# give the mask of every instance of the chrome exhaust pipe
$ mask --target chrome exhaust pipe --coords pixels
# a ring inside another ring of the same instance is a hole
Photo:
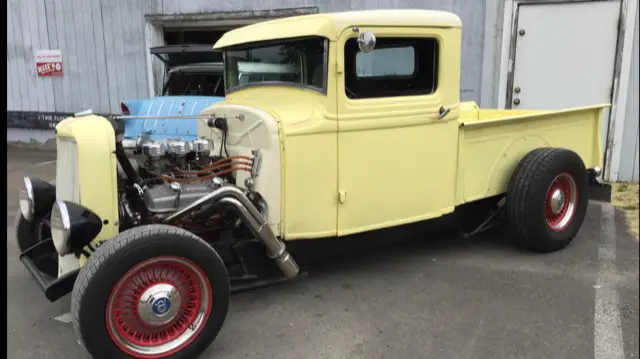
[[[295,261],[286,250],[285,244],[277,238],[260,212],[239,188],[232,186],[223,186],[164,219],[163,223],[169,223],[183,217],[194,210],[205,205],[223,204],[235,208],[240,216],[252,232],[261,242],[265,247],[268,257],[276,262],[276,264],[286,277],[295,277],[299,271],[299,267]]]
[[[295,261],[286,250],[285,244],[276,237],[266,221],[261,217],[259,221],[252,217],[248,209],[239,201],[235,198],[229,197],[224,197],[217,202],[220,204],[227,205],[235,208],[256,237],[259,238],[265,247],[268,257],[276,262],[276,264],[287,277],[295,277],[299,271],[299,267]]]

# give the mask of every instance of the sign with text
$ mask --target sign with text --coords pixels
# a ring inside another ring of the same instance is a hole
[[[40,77],[62,77],[63,75],[62,58],[60,50],[37,50],[35,53],[35,61],[37,76]]]
[[[7,110],[7,128],[31,129],[42,130],[53,130],[57,124],[68,117],[73,117],[75,113],[61,112],[49,112],[27,111],[13,111]],[[102,116],[108,119],[116,115],[102,113],[97,115]]]

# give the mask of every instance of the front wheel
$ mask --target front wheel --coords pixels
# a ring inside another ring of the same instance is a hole
[[[72,311],[74,328],[89,352],[95,359],[144,358],[194,359],[205,350],[219,333],[227,314],[230,288],[225,266],[214,249],[195,235],[176,227],[161,225],[149,225],[129,230],[106,242],[90,257],[78,276],[72,292]]]

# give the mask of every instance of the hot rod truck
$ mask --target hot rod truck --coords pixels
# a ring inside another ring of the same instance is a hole
[[[69,118],[58,124],[56,184],[25,176],[15,228],[23,262],[51,302],[70,292],[73,324],[83,344],[95,358],[195,358],[217,337],[226,316],[231,291],[296,277],[307,270],[307,244],[333,242],[342,247],[355,237],[397,229],[471,211],[483,220],[462,233],[469,236],[498,221],[506,222],[516,243],[535,251],[552,252],[568,246],[585,220],[590,183],[597,183],[602,157],[600,137],[602,105],[557,111],[480,109],[472,102],[459,103],[461,22],[455,14],[437,11],[382,10],[310,15],[267,21],[228,32],[213,46],[223,54],[226,99],[207,108],[198,115],[198,138],[191,140],[142,141],[134,153],[122,147],[122,119],[88,115]],[[243,76],[239,69],[248,66],[265,67],[270,76]]]

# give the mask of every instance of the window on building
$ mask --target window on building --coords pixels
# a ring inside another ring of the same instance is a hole
[[[357,39],[353,38],[347,41],[345,48],[345,87],[346,95],[352,99],[421,95],[427,95],[436,91],[438,78],[438,43],[436,39],[430,38],[379,38],[373,51],[366,53],[359,51]]]

